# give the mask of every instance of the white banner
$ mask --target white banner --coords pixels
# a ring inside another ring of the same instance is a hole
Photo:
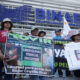
[[[68,64],[69,68],[69,70],[76,70],[80,69],[80,42],[76,43],[74,42],[72,42],[65,45],[65,56],[67,59]]]

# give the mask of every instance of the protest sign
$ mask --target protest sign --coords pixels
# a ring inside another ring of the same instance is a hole
[[[67,59],[68,64],[69,68],[69,70],[76,70],[80,69],[80,42],[76,43],[74,42],[72,42],[65,45],[65,56]]]
[[[20,35],[18,34],[8,33],[7,38],[5,52],[5,60],[4,62],[5,66],[5,70],[7,74],[26,74],[24,73],[31,75],[43,75],[41,76],[48,75],[53,75],[54,65],[54,61],[53,52],[52,41],[48,39],[36,37],[28,36]]]
[[[54,40],[53,45],[54,43],[54,58],[55,62],[54,63],[55,69],[68,69],[68,66],[67,61],[65,55],[64,48],[64,44],[69,42],[71,41],[63,40]]]

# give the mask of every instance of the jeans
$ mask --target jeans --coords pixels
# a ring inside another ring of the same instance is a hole
[[[12,80],[12,74],[5,74],[5,80]]]
[[[2,70],[3,68],[3,63],[4,62],[0,61],[0,80],[2,78],[3,74]]]
[[[32,75],[30,76],[31,80],[46,80],[46,77],[44,76]]]
[[[4,66],[2,61],[0,61],[0,80],[2,78],[3,74],[2,70]],[[10,74],[4,74],[5,80],[12,80],[12,75]]]

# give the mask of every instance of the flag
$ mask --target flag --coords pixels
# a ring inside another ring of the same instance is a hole
[[[65,16],[63,19],[64,19],[63,29],[62,32],[62,36],[67,36],[71,30],[71,29],[66,19],[65,20]]]

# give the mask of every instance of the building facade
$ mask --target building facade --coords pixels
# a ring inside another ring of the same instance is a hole
[[[63,17],[66,16],[67,21],[68,21],[71,28],[74,29],[78,29],[79,31],[80,27],[80,5],[79,7],[80,3],[80,2],[75,0],[66,0],[68,1],[62,0],[0,0],[0,4],[4,6],[9,9],[15,9],[21,6],[28,6],[28,10],[30,11],[29,14],[28,18],[22,18],[22,17],[21,15],[20,18],[21,20],[25,19],[24,21],[20,22],[16,22],[15,20],[14,25],[13,31],[19,33],[29,32],[29,34],[32,28],[33,27],[37,27],[40,29],[38,30],[43,30],[47,32],[47,37],[50,38],[52,37],[52,32],[56,29],[62,29],[63,27]],[[20,14],[18,15],[23,14],[27,13],[29,11],[23,10],[21,10],[26,12],[24,13],[18,13]],[[23,15],[23,17],[24,17],[28,16],[26,15],[27,16]],[[25,9],[27,8],[22,8]]]

